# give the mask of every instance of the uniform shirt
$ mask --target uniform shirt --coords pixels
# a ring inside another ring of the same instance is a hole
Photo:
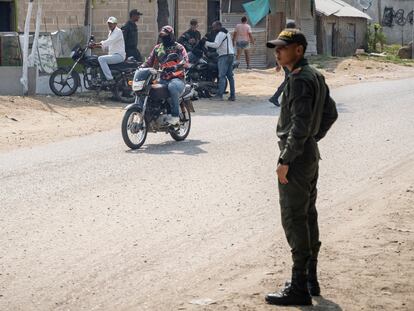
[[[137,49],[138,41],[138,29],[136,23],[130,20],[121,28],[123,32],[125,44],[125,49],[128,50],[135,50]]]
[[[250,25],[246,23],[241,23],[243,24],[237,24],[235,30],[235,31],[237,34],[236,41],[239,42],[244,41],[249,42],[250,40],[249,34],[253,33],[252,32]]]
[[[222,30],[216,35],[214,42],[211,42],[207,41],[206,43],[206,47],[209,47],[217,49],[217,52],[219,56],[229,55],[233,55],[234,54],[234,50],[231,35],[229,32],[226,32]]]
[[[316,70],[309,66],[306,59],[302,59],[295,66],[290,74],[282,97],[280,114],[277,127],[277,135],[281,141],[281,153],[280,158],[283,163],[290,163],[297,157],[303,154],[305,144],[309,138],[314,138],[317,142],[324,137],[331,126],[336,120],[338,116],[335,102],[330,96],[329,89],[325,82],[324,76]]]
[[[158,44],[154,47],[147,60],[141,67],[154,67],[158,66],[162,70],[165,64],[166,64],[168,55],[174,53],[178,54],[179,58],[179,62],[184,60],[184,66],[187,66],[188,62],[188,56],[185,48],[180,44],[180,43],[176,42],[172,45],[167,47],[162,43]],[[178,78],[184,78],[184,71],[183,74]]]
[[[182,34],[178,40],[178,42],[184,46],[186,48],[187,52],[191,51],[199,42],[201,39],[201,33],[197,30],[194,31],[190,29],[188,30]],[[195,39],[195,43],[192,44],[188,41],[191,39]]]
[[[123,33],[121,29],[115,26],[114,30],[109,32],[107,40],[101,41],[102,47],[104,50],[108,50],[108,55],[118,54],[125,58],[126,55],[125,50],[125,45],[124,40]]]

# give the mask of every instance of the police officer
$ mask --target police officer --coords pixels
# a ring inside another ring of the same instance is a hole
[[[139,20],[142,13],[134,9],[129,12],[130,20],[126,22],[124,26],[121,28],[123,32],[125,44],[125,50],[127,58],[132,56],[138,61],[142,61],[141,55],[137,47],[138,43],[138,29],[136,24]]]
[[[280,66],[287,67],[290,73],[282,98],[280,114],[277,127],[277,135],[280,139],[279,143],[280,153],[278,161],[277,170],[282,225],[292,252],[293,265],[291,282],[287,282],[284,288],[279,292],[266,294],[265,299],[269,304],[282,305],[312,305],[311,295],[316,296],[320,295],[320,290],[316,272],[317,260],[320,246],[317,213],[315,205],[317,195],[318,163],[320,158],[317,142],[324,137],[337,118],[336,104],[331,97],[323,76],[315,69],[309,66],[308,62],[304,57],[307,45],[306,39],[303,33],[296,29],[286,29],[280,33],[277,39],[267,43],[267,48],[275,48],[277,61]]]

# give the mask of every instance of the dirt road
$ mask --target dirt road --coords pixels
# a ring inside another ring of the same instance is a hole
[[[130,153],[123,144],[118,130],[0,154],[0,310],[285,310],[264,304],[263,294],[280,286],[289,275],[290,263],[289,252],[280,223],[277,188],[274,172],[276,157],[275,123],[278,111],[262,100],[251,97],[248,102],[228,103],[198,103],[189,140],[178,144],[163,134],[150,135],[145,149]],[[320,146],[322,155],[319,190],[319,209],[322,241],[320,274],[323,297],[313,301],[316,307],[299,310],[414,310],[414,230],[413,226],[414,186],[414,134],[413,117],[414,79],[399,81],[366,83],[334,90],[340,113],[338,122]],[[208,298],[209,306],[196,305]]]
[[[37,145],[60,141],[67,138],[83,136],[98,132],[119,128],[122,116],[122,108],[126,105],[110,101],[108,92],[102,92],[98,97],[95,92],[82,94],[72,97],[40,96],[32,97],[0,96],[0,152],[25,147],[29,148]],[[313,64],[326,76],[328,84],[332,88],[348,85],[375,81],[392,80],[414,77],[414,71],[412,67],[367,60],[362,61],[355,58],[339,58]],[[273,94],[276,88],[281,82],[283,78],[283,74],[275,74],[274,68],[266,70],[237,70],[235,75],[238,99],[245,102],[260,99],[263,103]]]

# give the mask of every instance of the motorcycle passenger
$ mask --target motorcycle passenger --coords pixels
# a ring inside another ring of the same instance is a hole
[[[179,98],[185,88],[185,81],[184,83],[185,75],[184,69],[188,64],[188,56],[184,46],[175,41],[174,32],[173,27],[167,25],[162,28],[159,34],[160,41],[161,42],[154,47],[147,60],[141,67],[158,67],[163,70],[160,79],[160,83],[167,85],[172,101],[172,106],[171,116],[168,115],[167,122],[172,125],[179,125]],[[167,59],[169,54],[174,54],[174,53],[178,55],[178,59],[173,61]]]
[[[99,56],[98,61],[107,81],[104,81],[103,85],[113,85],[114,81],[109,65],[121,63],[125,60],[126,53],[125,52],[125,46],[123,33],[121,29],[117,27],[117,19],[114,17],[109,17],[107,21],[109,30],[108,38],[105,40],[91,46],[93,48],[100,47],[104,50],[108,50],[108,55]]]

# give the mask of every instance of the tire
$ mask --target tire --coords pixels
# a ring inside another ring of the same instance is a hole
[[[141,115],[141,108],[135,107],[126,111],[123,118],[121,127],[122,135],[124,141],[127,146],[133,150],[138,149],[144,144],[148,133],[146,118]],[[142,125],[140,125],[136,122],[131,122],[135,116],[138,116],[142,121]],[[136,142],[132,141],[131,137],[138,136],[139,133],[140,135]],[[140,129],[136,128],[140,126]]]
[[[70,69],[64,68],[59,68],[51,74],[49,81],[50,88],[55,95],[60,96],[69,96],[75,93],[80,84],[80,79],[79,75],[76,71],[72,71],[72,73],[68,76]]]
[[[114,87],[112,91],[113,95],[116,100],[121,102],[124,103],[133,103],[135,100],[135,95],[132,89],[132,86],[128,85],[128,80],[130,80],[129,77],[130,77],[132,81],[133,78],[128,75],[124,78],[120,79]]]
[[[218,82],[214,82],[214,84],[217,86],[210,88],[206,89],[204,93],[205,93],[205,97],[208,98],[212,97],[217,95],[219,90],[219,84]],[[226,88],[227,90],[228,82],[226,78],[225,89],[225,94],[226,92]]]
[[[191,113],[188,108],[183,102],[182,104],[186,114],[180,113],[180,127],[177,129],[170,129],[170,134],[172,138],[176,141],[181,141],[185,140],[188,136],[190,132],[191,126]]]

